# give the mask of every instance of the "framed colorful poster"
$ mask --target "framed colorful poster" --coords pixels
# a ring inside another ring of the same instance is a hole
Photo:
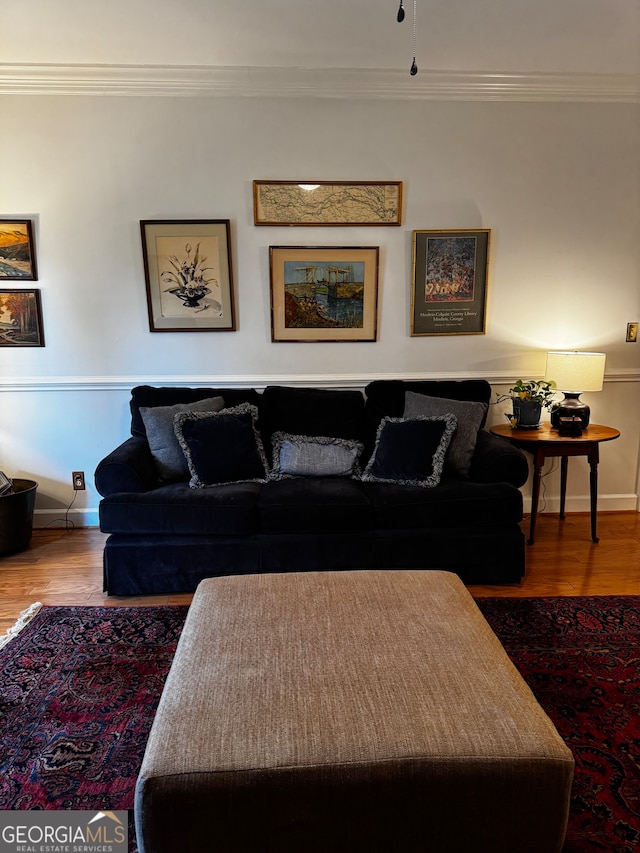
[[[41,301],[41,293],[39,289],[28,290],[0,289],[0,347],[41,347],[45,346],[43,327]]]
[[[34,281],[38,280],[34,239],[31,220],[0,219],[0,280],[16,282],[21,281]]]
[[[282,342],[306,342],[375,341],[377,336],[377,308],[379,247],[296,247],[270,246],[270,269],[272,340]]]
[[[150,330],[154,332],[199,331],[235,331],[233,284],[231,258],[229,220],[203,220],[155,221],[140,221]]]
[[[485,327],[490,229],[453,231],[417,230],[413,232],[412,290],[411,299],[411,336],[435,335],[485,334]]]

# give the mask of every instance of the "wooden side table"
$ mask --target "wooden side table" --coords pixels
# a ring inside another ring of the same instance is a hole
[[[530,526],[528,544],[533,545],[534,539],[537,510],[543,466],[547,457],[561,457],[561,481],[560,518],[565,519],[565,504],[568,462],[570,456],[588,456],[590,467],[590,489],[591,533],[593,542],[599,542],[596,532],[597,502],[597,470],[599,459],[599,443],[619,438],[620,433],[617,429],[591,423],[579,436],[563,436],[548,423],[544,423],[537,429],[528,430],[513,428],[506,424],[491,427],[489,432],[507,439],[517,447],[532,454],[534,469]]]

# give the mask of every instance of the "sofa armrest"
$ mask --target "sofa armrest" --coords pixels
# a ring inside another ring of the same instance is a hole
[[[477,482],[488,483],[505,482],[510,483],[518,488],[526,483],[529,475],[529,467],[527,459],[522,451],[515,447],[506,439],[492,434],[486,430],[482,429],[478,433],[475,451],[472,459],[470,471],[470,479]]]
[[[158,486],[158,477],[154,462],[146,438],[134,436],[128,439],[114,450],[99,463],[95,472],[95,486],[100,495],[104,497],[119,492],[145,492]]]

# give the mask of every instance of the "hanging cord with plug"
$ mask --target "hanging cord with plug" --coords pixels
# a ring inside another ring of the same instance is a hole
[[[418,71],[418,67],[416,61],[417,24],[417,0],[414,0],[413,5],[412,42],[412,63],[410,69],[411,76],[415,76]],[[403,0],[400,0],[400,3],[397,14],[397,21],[401,24],[405,18],[405,12],[403,4]]]

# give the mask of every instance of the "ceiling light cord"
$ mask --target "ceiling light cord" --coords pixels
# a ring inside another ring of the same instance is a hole
[[[412,63],[410,69],[411,76],[415,76],[418,71],[418,67],[416,61],[417,10],[417,0],[414,0],[413,5],[412,43]],[[400,2],[397,14],[397,21],[400,23],[404,21],[405,17],[405,12],[402,0]]]

